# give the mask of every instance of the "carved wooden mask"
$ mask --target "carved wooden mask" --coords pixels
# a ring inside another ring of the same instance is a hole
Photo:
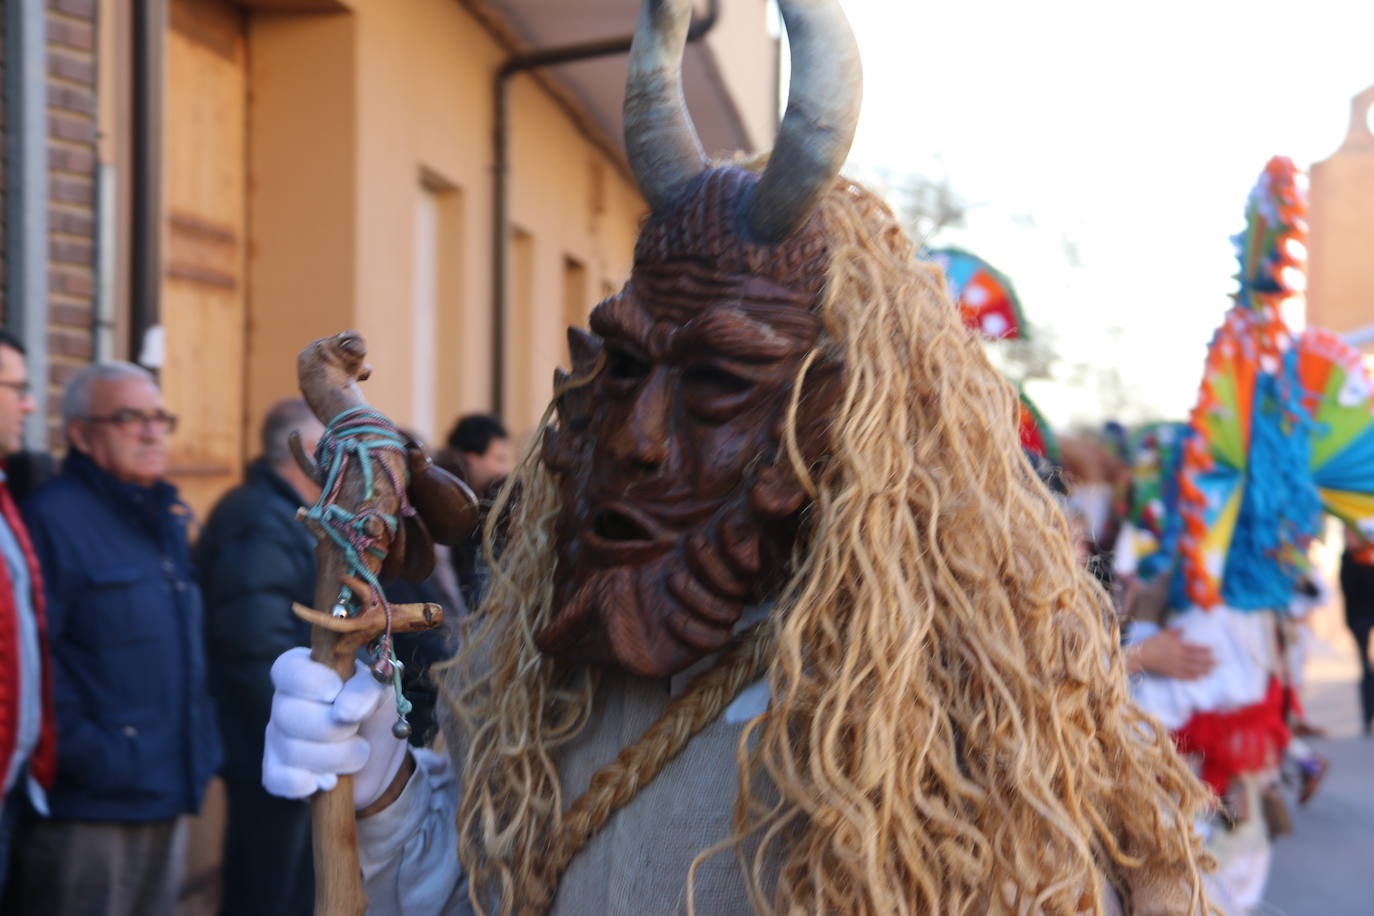
[[[563,506],[557,525],[554,619],[535,638],[543,651],[577,661],[614,664],[646,677],[672,674],[727,643],[745,605],[766,600],[783,580],[807,496],[780,453],[782,425],[803,360],[820,339],[821,323],[815,312],[824,279],[826,245],[818,217],[783,245],[759,245],[734,233],[739,204],[759,178],[739,168],[706,172],[682,206],[649,223],[641,237],[631,279],[624,289],[598,306],[590,317],[594,335],[574,335],[575,377],[588,372],[604,352],[604,363],[589,385],[567,392],[559,401],[560,429],[546,433],[544,461],[559,479]],[[799,423],[803,454],[819,460],[824,450],[823,412],[838,389],[839,364],[820,360],[808,370]]]
[[[801,369],[823,334],[818,312],[828,264],[826,234],[816,204],[831,188],[854,134],[860,80],[856,47],[836,0],[781,0],[784,23],[793,39],[793,80],[777,146],[762,174],[738,167],[708,167],[681,99],[680,66],[691,0],[645,0],[631,56],[625,115],[627,152],[652,214],[641,233],[629,283],[592,312],[591,335],[572,332],[573,386],[559,375],[559,429],[546,431],[543,460],[559,481],[563,507],[556,524],[555,614],[535,636],[541,651],[576,662],[610,664],[647,677],[669,676],[727,644],[745,606],[766,600],[783,584],[808,498],[780,451],[785,418]],[[824,461],[826,417],[844,368],[824,356],[810,363],[799,402],[797,438],[806,462]]]

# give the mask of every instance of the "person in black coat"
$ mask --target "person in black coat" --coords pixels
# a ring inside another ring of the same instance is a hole
[[[435,458],[436,463],[465,482],[485,508],[489,508],[504,479],[514,469],[514,457],[508,432],[497,417],[487,414],[471,414],[460,418],[449,434],[445,447]],[[475,610],[480,603],[488,571],[482,553],[482,529],[480,525],[471,535],[451,548],[451,561],[466,608]]]
[[[1374,670],[1370,658],[1371,633],[1374,629],[1374,548],[1360,536],[1348,531],[1340,571],[1340,582],[1344,599],[1346,623],[1355,640],[1361,667],[1359,690],[1362,728],[1366,737],[1374,733]]]
[[[261,762],[272,693],[269,673],[273,662],[283,651],[309,643],[309,626],[292,613],[292,602],[313,605],[315,578],[314,537],[295,518],[296,510],[317,500],[320,488],[295,464],[288,447],[288,435],[298,430],[308,451],[312,452],[323,430],[303,400],[291,399],[277,403],[268,413],[261,430],[263,456],[248,465],[244,483],[224,496],[211,513],[194,553],[205,600],[211,689],[216,699],[225,753],[224,775],[228,799],[222,914],[309,914],[313,906],[313,880],[308,803],[271,797],[261,788]]]

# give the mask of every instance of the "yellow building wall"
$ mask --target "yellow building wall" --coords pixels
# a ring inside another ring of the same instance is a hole
[[[294,354],[311,338],[352,326],[367,337],[375,374],[364,388],[373,404],[431,440],[441,439],[458,414],[488,408],[491,396],[491,248],[493,78],[507,54],[455,0],[355,0],[348,15],[251,17],[250,128],[252,251],[250,266],[249,421],[255,427],[269,404],[294,390]],[[627,274],[643,204],[620,167],[576,129],[568,116],[534,80],[521,75],[511,83],[510,223],[528,237],[527,276],[509,278],[505,421],[518,438],[532,431],[549,397],[552,368],[565,361],[565,299],[580,266],[587,291],[581,317],[609,285],[617,288]],[[417,212],[426,196],[435,208],[436,311],[432,339],[416,340]],[[433,365],[432,396],[417,397],[416,361]],[[527,292],[518,315],[515,292]]]
[[[636,189],[604,156],[579,139],[565,118],[559,118],[551,100],[528,76],[516,77],[510,89],[512,106],[510,208],[511,224],[530,238],[533,255],[525,300],[508,322],[507,338],[510,343],[505,376],[507,411],[513,431],[529,432],[537,422],[551,394],[552,368],[566,364],[566,327],[570,316],[581,325],[606,285],[618,289],[629,272],[635,236],[644,207]],[[569,259],[584,269],[586,293],[580,312],[565,300]]]
[[[1353,99],[1350,133],[1337,153],[1312,167],[1310,183],[1308,294],[1309,322],[1343,333],[1374,325],[1374,133],[1370,130],[1369,117],[1374,104],[1374,85]]]
[[[770,146],[778,121],[778,47],[767,27],[770,0],[721,0],[717,24],[705,38],[713,53],[712,57],[724,81],[732,89],[731,98],[754,149],[765,149]],[[733,153],[735,150],[707,150],[708,154]]]
[[[274,401],[296,393],[295,355],[312,339],[347,328],[357,321],[358,283],[357,199],[359,186],[356,38],[358,23],[354,15],[253,15],[249,16],[248,209],[249,216],[247,357],[245,422],[250,450],[255,450],[262,417]]]

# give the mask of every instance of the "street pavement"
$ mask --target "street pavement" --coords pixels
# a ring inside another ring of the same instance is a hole
[[[1331,768],[1317,794],[1306,807],[1293,806],[1293,833],[1275,840],[1273,867],[1263,903],[1250,916],[1374,916],[1374,741],[1360,734],[1356,681],[1359,675],[1350,639],[1329,625],[1310,655],[1304,699],[1309,720],[1328,730],[1328,739],[1308,741],[1313,750],[1330,758]]]

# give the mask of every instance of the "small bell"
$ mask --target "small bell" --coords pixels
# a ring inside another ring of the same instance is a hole
[[[377,682],[385,685],[393,683],[393,679],[404,673],[404,665],[398,660],[392,660],[383,656],[372,666],[371,671]]]
[[[345,585],[340,588],[336,602],[331,611],[332,617],[339,618],[351,616],[351,607],[353,604],[353,596],[352,589]]]
[[[394,724],[391,731],[394,737],[400,740],[406,740],[412,735],[412,729],[405,717],[400,717]]]

